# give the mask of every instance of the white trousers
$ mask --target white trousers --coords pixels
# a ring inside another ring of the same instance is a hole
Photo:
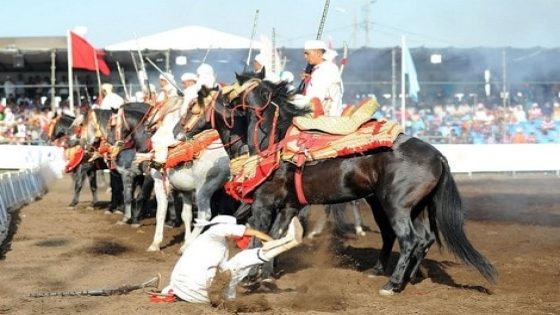
[[[222,270],[229,270],[231,273],[231,279],[229,284],[224,293],[226,299],[231,300],[236,298],[236,289],[238,285],[249,273],[252,267],[262,264],[269,260],[261,255],[261,247],[257,248],[244,250],[238,253],[230,259],[223,263],[221,267]]]

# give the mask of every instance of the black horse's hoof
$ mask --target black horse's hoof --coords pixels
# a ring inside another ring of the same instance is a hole
[[[379,294],[383,296],[390,296],[394,294],[394,293],[398,293],[400,290],[400,285],[396,285],[390,281],[382,287],[379,291]]]
[[[368,277],[371,278],[375,278],[386,275],[383,269],[379,267],[373,267],[373,268],[366,271]]]

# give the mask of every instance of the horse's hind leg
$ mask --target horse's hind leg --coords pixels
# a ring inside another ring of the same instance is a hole
[[[361,236],[365,236],[366,234],[363,229],[363,221],[359,208],[359,200],[355,200],[351,202],[351,204],[352,212],[354,220],[354,226],[356,235]]]
[[[415,251],[413,255],[412,263],[412,267],[410,269],[410,274],[409,279],[412,281],[417,281],[417,275],[420,266],[423,260],[427,254],[431,246],[435,241],[435,237],[434,233],[430,229],[429,221],[425,213],[421,213],[414,221],[414,225],[416,232],[419,237],[419,244]]]
[[[182,207],[181,218],[183,221],[185,228],[185,233],[183,245],[179,248],[179,254],[182,254],[187,247],[189,241],[191,237],[191,226],[193,217],[192,210],[192,200],[193,192],[180,192],[182,199]]]
[[[388,263],[396,237],[396,236],[384,210],[376,196],[371,196],[365,199],[370,206],[375,220],[379,228],[382,239],[382,247],[377,260],[372,269],[370,270],[371,276],[376,276],[385,275],[388,270]]]
[[[396,201],[391,205],[384,205],[384,209],[386,210],[387,216],[399,243],[400,253],[397,263],[388,283],[385,284],[379,292],[382,295],[390,295],[403,289],[404,278],[412,257],[418,245],[418,237],[413,226],[409,209],[401,207]]]

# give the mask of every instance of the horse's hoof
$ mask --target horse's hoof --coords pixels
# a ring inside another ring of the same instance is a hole
[[[132,228],[136,229],[141,227],[141,224],[139,223],[133,223],[135,224],[131,224],[131,228]]]
[[[394,295],[394,291],[393,290],[381,289],[380,288],[379,293],[380,295],[385,296],[389,296]]]
[[[367,274],[368,278],[376,278],[385,275],[383,271],[383,270],[378,269],[374,267],[374,268],[371,269],[367,271]]]
[[[124,212],[120,210],[116,210],[115,212],[114,210],[114,213],[120,215],[124,215]]]
[[[389,281],[389,282],[382,287],[379,291],[379,294],[383,296],[389,296],[394,295],[394,293],[398,291],[399,286],[396,285]]]
[[[89,205],[86,209],[89,210],[94,210],[94,206]]]
[[[269,284],[274,284],[276,280],[274,278],[268,277],[264,279],[260,282],[264,283]]]
[[[360,227],[358,228],[356,228],[356,235],[361,236],[365,236],[366,234],[364,230]]]
[[[155,245],[152,244],[146,251],[149,252],[159,252],[160,250],[159,246]]]
[[[109,215],[114,213],[108,210],[106,210],[105,209],[104,214]]]
[[[70,210],[74,210],[77,208],[74,206],[67,206],[67,209]]]

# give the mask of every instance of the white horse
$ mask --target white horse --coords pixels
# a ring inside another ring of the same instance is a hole
[[[151,173],[154,180],[154,190],[157,202],[156,221],[156,227],[153,241],[147,251],[159,251],[163,239],[164,223],[167,211],[169,190],[166,186],[165,175],[170,185],[181,194],[183,201],[183,209],[181,217],[185,225],[185,235],[184,242],[179,251],[181,254],[186,248],[201,232],[201,228],[196,227],[191,232],[192,212],[192,200],[194,196],[198,210],[198,219],[210,220],[212,215],[211,208],[211,198],[218,190],[223,189],[225,182],[229,179],[230,175],[229,157],[223,146],[221,140],[217,139],[201,153],[199,157],[188,163],[182,164],[174,168],[167,170],[167,174],[152,168]]]

